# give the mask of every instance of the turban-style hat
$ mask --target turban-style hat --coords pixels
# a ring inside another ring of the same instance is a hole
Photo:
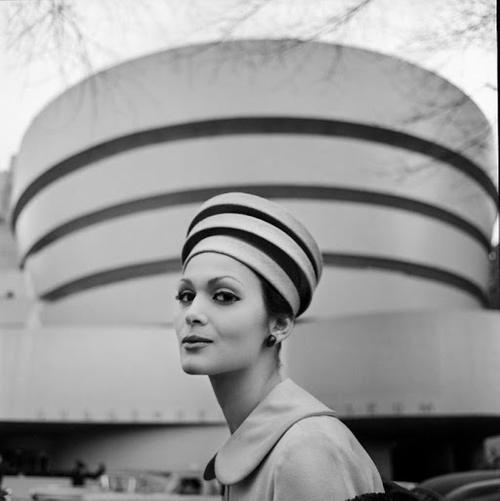
[[[309,232],[300,222],[281,206],[264,198],[250,194],[233,192],[216,196],[206,201],[201,207],[190,224],[182,251],[181,260],[184,269],[192,257],[202,253],[213,252],[229,256],[244,264],[271,284],[289,304],[295,316],[302,314],[310,304],[314,290],[318,283],[322,272],[322,258],[317,243]]]

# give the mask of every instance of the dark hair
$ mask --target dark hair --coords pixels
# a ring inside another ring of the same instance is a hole
[[[283,315],[295,318],[291,307],[289,304],[277,290],[277,289],[264,278],[260,275],[259,278],[261,283],[264,300],[267,312],[269,316],[276,316]]]
[[[261,284],[265,308],[269,317],[274,316],[287,316],[293,319],[295,318],[292,308],[289,304],[271,283],[268,282],[265,278],[258,274],[257,275]],[[278,342],[276,352],[276,360],[279,367],[282,366],[280,355],[282,344]]]

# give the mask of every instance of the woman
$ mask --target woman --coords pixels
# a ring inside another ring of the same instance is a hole
[[[335,416],[334,412],[290,380],[281,377],[279,354],[282,342],[291,334],[295,319],[308,307],[322,271],[322,261],[318,246],[305,227],[279,205],[257,196],[241,193],[227,193],[212,198],[203,204],[191,223],[182,251],[183,274],[178,289],[179,311],[175,321],[183,370],[188,374],[207,374],[232,435],[206,467],[206,480],[217,478],[224,486],[224,500],[342,501],[367,492],[383,492],[380,476],[368,455],[349,430]]]

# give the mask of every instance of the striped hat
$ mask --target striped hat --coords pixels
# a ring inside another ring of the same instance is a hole
[[[261,197],[245,193],[233,192],[215,196],[204,203],[190,224],[182,251],[181,260],[184,269],[192,257],[201,253],[214,252],[229,256],[244,264],[269,282],[280,293],[290,306],[295,316],[301,315],[308,308],[322,272],[322,257],[317,244],[307,229],[287,211],[279,205]]]

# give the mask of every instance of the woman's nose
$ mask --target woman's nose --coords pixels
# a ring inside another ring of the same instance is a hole
[[[207,322],[207,317],[200,311],[192,305],[192,307],[187,311],[185,316],[186,322],[189,326],[196,325],[196,324],[201,325],[205,325]]]

